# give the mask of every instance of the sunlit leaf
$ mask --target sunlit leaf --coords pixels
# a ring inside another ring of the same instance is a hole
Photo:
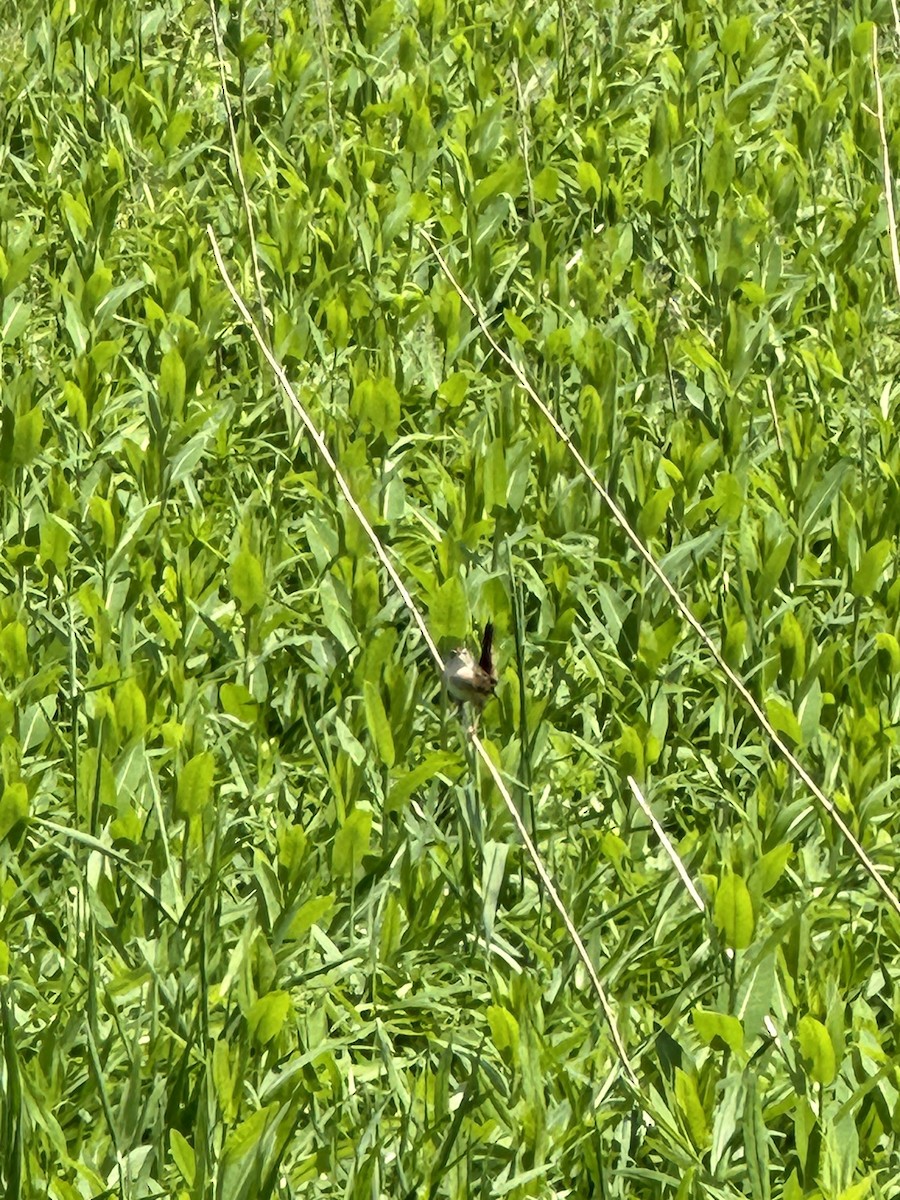
[[[263,607],[266,601],[266,591],[265,578],[262,565],[258,557],[249,550],[243,549],[236,556],[229,570],[229,581],[232,592],[237,600],[242,612],[247,613]]]
[[[20,781],[7,784],[0,795],[0,839],[5,839],[12,829],[20,822],[25,820],[29,814],[29,801],[27,785]]]
[[[211,799],[215,765],[214,757],[208,750],[195,755],[184,765],[178,776],[177,792],[175,809],[177,817],[192,818],[200,815]]]
[[[341,876],[350,874],[359,868],[364,855],[368,853],[370,835],[372,826],[372,813],[368,808],[358,807],[350,813],[336,834],[332,859],[333,869],[336,875]]]
[[[738,875],[729,872],[724,875],[717,888],[714,907],[714,918],[715,924],[722,934],[726,945],[735,950],[745,949],[752,943],[754,928],[754,917],[751,899],[745,881]]]
[[[800,1019],[797,1028],[797,1040],[801,1056],[807,1065],[810,1078],[816,1083],[828,1086],[836,1076],[837,1064],[833,1045],[824,1025],[812,1016],[807,1014]]]
[[[252,1006],[248,1015],[248,1024],[251,1036],[258,1045],[266,1045],[280,1033],[284,1026],[292,1007],[290,995],[284,991],[274,991],[258,999]]]

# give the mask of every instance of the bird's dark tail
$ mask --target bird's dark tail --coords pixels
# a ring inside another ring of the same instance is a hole
[[[489,621],[485,626],[482,643],[481,652],[479,663],[480,667],[490,675],[492,671],[492,656],[493,624]]]

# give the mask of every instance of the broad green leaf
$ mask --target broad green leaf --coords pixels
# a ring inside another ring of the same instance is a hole
[[[29,801],[27,785],[21,781],[7,784],[0,797],[0,840],[5,839],[12,829],[21,821],[26,820],[29,814]]]
[[[252,1005],[247,1019],[251,1038],[259,1045],[266,1045],[276,1037],[282,1030],[292,1009],[292,1003],[288,991],[276,990],[261,997]]]
[[[797,715],[799,720],[804,745],[808,744],[816,738],[819,732],[823,703],[823,692],[818,679],[814,678],[806,689],[800,703]]]
[[[641,625],[639,640],[639,655],[641,660],[647,664],[654,673],[658,672],[664,663],[668,661],[672,651],[683,634],[683,624],[673,616],[654,627],[644,620]]]
[[[747,642],[748,624],[743,618],[733,618],[728,624],[724,643],[722,647],[722,652],[728,664],[736,669],[740,668],[747,651],[746,642]]]
[[[223,712],[246,724],[252,724],[257,718],[259,706],[245,685],[234,683],[226,683],[221,686],[219,693],[220,702]]]
[[[346,306],[339,297],[333,297],[324,306],[326,325],[336,348],[341,349],[347,345],[349,333],[349,319]]]
[[[90,351],[90,360],[98,372],[105,371],[111,367],[120,351],[122,344],[120,340],[103,339],[105,340],[94,341]]]
[[[170,649],[174,649],[178,644],[182,632],[180,624],[171,611],[167,610],[157,603],[153,603],[150,607],[151,612],[158,625],[164,639]]]
[[[690,566],[707,558],[712,552],[717,543],[723,539],[725,532],[725,525],[718,524],[711,529],[675,546],[672,550],[662,556],[660,563],[664,570],[670,577]]]
[[[706,196],[716,194],[722,198],[726,196],[734,178],[735,170],[735,145],[729,130],[723,130],[717,132],[712,145],[706,154],[703,170],[704,191]]]
[[[429,155],[435,143],[435,132],[429,109],[426,105],[417,105],[411,114],[406,130],[404,145],[405,149],[412,155]],[[385,239],[386,243],[393,239]]]
[[[58,573],[63,574],[67,568],[69,557],[69,551],[73,536],[69,526],[52,514],[48,514],[41,523],[40,558],[46,569],[52,566]]]
[[[489,512],[497,508],[506,508],[508,480],[506,464],[506,444],[503,438],[497,437],[492,440],[485,453],[483,467],[483,472],[485,507]]]
[[[515,198],[521,190],[525,176],[524,164],[519,157],[515,156],[478,182],[473,192],[473,203],[476,209],[483,208],[487,201],[499,194],[507,194]]]
[[[29,672],[29,662],[27,642],[27,633],[23,624],[18,621],[14,621],[0,629],[0,665],[3,669],[4,674],[16,680],[23,680]]]
[[[308,837],[304,828],[297,824],[280,827],[278,834],[278,862],[291,878],[295,877],[298,871],[306,852],[308,844]]]
[[[736,1017],[701,1008],[695,1008],[692,1013],[692,1019],[699,1035],[706,1045],[711,1045],[715,1039],[719,1039],[735,1053],[741,1055],[744,1050],[744,1035],[741,1023]]]
[[[645,746],[644,739],[636,729],[630,726],[624,726],[616,745],[616,755],[621,771],[625,774],[633,775],[640,781],[644,776],[645,754]]]
[[[435,751],[430,754],[414,768],[399,775],[392,781],[388,798],[388,810],[398,810],[403,807],[411,796],[437,775],[458,767],[458,757],[448,752]]]
[[[79,243],[83,242],[86,233],[91,226],[90,216],[84,205],[70,193],[63,191],[60,195],[59,203],[64,217],[75,240]]]
[[[431,202],[427,194],[420,192],[414,192],[410,198],[410,203],[409,214],[412,221],[417,224],[422,224],[428,221],[432,214],[432,207]]]
[[[354,650],[358,643],[358,635],[348,619],[350,612],[350,603],[344,589],[337,586],[331,574],[325,574],[321,579],[319,586],[319,601],[322,607],[324,626],[345,650]]]
[[[79,763],[79,773],[80,805],[84,814],[92,809],[96,801],[102,810],[115,811],[117,807],[117,789],[114,772],[109,758],[96,747],[85,748]]]
[[[112,287],[113,278],[111,270],[102,265],[96,268],[85,283],[82,301],[84,309],[96,319],[97,309]]]
[[[372,8],[367,16],[365,26],[365,45],[370,48],[379,46],[394,20],[395,4],[394,0],[383,0],[383,2]]]
[[[112,549],[115,545],[115,522],[111,506],[108,501],[103,497],[95,495],[91,498],[88,510],[91,517],[100,529],[101,541],[105,549]]]
[[[186,374],[184,361],[178,351],[173,347],[164,354],[161,364],[159,382],[160,399],[166,410],[172,413],[176,420],[181,421],[184,416],[186,388]]]
[[[441,399],[450,407],[455,408],[462,404],[468,387],[468,376],[462,372],[458,372],[449,376],[440,386],[438,393]]]
[[[335,734],[338,745],[343,753],[357,766],[361,766],[367,759],[367,753],[363,745],[355,736],[346,724],[338,716],[335,720]]]
[[[9,256],[3,253],[3,267],[0,271],[4,292],[8,297],[30,276],[32,267],[45,253],[45,246],[41,240],[35,245],[29,245],[25,243],[20,243],[19,252],[14,252],[10,246]]]
[[[193,1149],[185,1138],[178,1130],[173,1128],[170,1133],[170,1144],[173,1160],[178,1168],[189,1187],[193,1186],[196,1172],[196,1161]]]
[[[504,310],[504,318],[510,330],[516,339],[520,344],[524,345],[532,340],[532,336],[525,322],[516,314],[514,310],[508,308]]]
[[[227,1170],[240,1160],[251,1154],[262,1154],[262,1142],[267,1129],[276,1116],[279,1106],[276,1101],[266,1106],[258,1109],[236,1127],[231,1129],[225,1138],[222,1160],[223,1169]],[[234,1196],[242,1194],[235,1189]],[[231,1194],[227,1191],[223,1194]]]
[[[519,1024],[514,1015],[506,1008],[496,1005],[490,1005],[487,1009],[487,1017],[493,1042],[505,1061],[517,1064],[519,1057],[519,1049],[520,1033]]]
[[[864,1178],[853,1183],[841,1190],[836,1200],[864,1200],[874,1194],[875,1180],[870,1173]],[[845,1144],[841,1144],[841,1148],[845,1150],[850,1149]],[[858,1159],[854,1156],[853,1166],[854,1170]]]
[[[305,902],[297,911],[291,922],[287,936],[293,940],[298,940],[306,934],[313,925],[317,923],[332,910],[335,902],[335,895],[332,893],[327,895],[317,896]]]
[[[356,808],[349,814],[336,835],[332,857],[332,869],[336,875],[345,876],[358,870],[362,859],[368,853],[372,822],[372,811],[361,806]]]
[[[642,175],[642,192],[644,201],[650,204],[663,204],[665,200],[665,191],[671,180],[671,170],[666,169],[667,163],[656,154],[652,154],[645,163]]]
[[[720,45],[723,52],[729,55],[742,54],[746,49],[748,41],[752,34],[753,25],[751,17],[747,15],[741,15],[730,20],[720,36]]]
[[[229,572],[229,582],[231,590],[241,610],[245,614],[264,607],[266,600],[266,585],[262,564],[255,554],[245,548],[236,555]]]
[[[577,164],[576,175],[578,186],[584,198],[589,205],[595,205],[599,200],[602,194],[602,183],[599,173],[592,163],[582,160]]]
[[[389,442],[396,438],[401,414],[400,396],[392,380],[386,377],[363,379],[354,390],[351,402],[351,411],[358,420],[362,429],[371,431],[377,435],[384,435]]]
[[[675,1069],[675,1091],[676,1101],[685,1121],[688,1131],[695,1146],[699,1149],[704,1149],[710,1142],[710,1131],[695,1079],[680,1068]]]
[[[18,415],[15,420],[13,451],[12,458],[15,465],[21,466],[31,464],[40,452],[44,423],[42,410],[37,406],[26,412]]]
[[[892,544],[890,540],[884,539],[868,549],[863,555],[857,569],[853,574],[851,585],[851,590],[854,596],[861,599],[872,595],[882,575],[892,551]]]
[[[617,868],[621,868],[629,856],[627,842],[612,831],[608,831],[603,834],[600,844],[601,851]]]
[[[225,1118],[233,1120],[235,1113],[234,1093],[235,1079],[231,1067],[228,1041],[224,1039],[217,1039],[213,1047],[211,1074],[216,1098]]]
[[[383,703],[379,689],[375,683],[368,679],[364,683],[364,708],[368,730],[379,759],[390,769],[395,763],[395,751],[390,722]]]
[[[786,535],[768,552],[765,558],[760,575],[753,592],[756,603],[761,603],[767,601],[780,580],[794,546],[794,538],[790,535]]]
[[[778,733],[785,735],[799,745],[803,744],[803,734],[799,721],[790,706],[777,697],[770,697],[765,704],[766,717]]]
[[[109,823],[110,835],[114,842],[125,841],[134,846],[140,845],[144,827],[144,821],[132,807],[127,807]]]
[[[738,989],[738,999],[734,1010],[741,1020],[747,1042],[760,1035],[764,1028],[765,1018],[771,1011],[777,995],[775,956],[770,952],[754,960],[753,965],[748,965],[746,974],[742,976]]]
[[[215,765],[215,761],[211,752],[203,751],[193,756],[181,770],[178,777],[175,813],[178,818],[192,819],[200,815],[211,799]]]
[[[406,25],[401,32],[398,53],[398,62],[401,70],[408,73],[412,70],[417,56],[419,45],[416,28],[411,25]]]
[[[796,680],[802,679],[806,666],[806,649],[805,638],[802,627],[792,611],[788,610],[783,617],[780,634],[782,669],[789,678]]]
[[[163,743],[167,748],[174,749],[178,749],[183,745],[185,733],[185,727],[182,723],[175,721],[168,721],[163,723],[160,729],[160,733]]]
[[[894,635],[884,632],[877,632],[875,636],[875,643],[879,665],[884,672],[892,676],[900,673],[900,644]]]
[[[673,488],[665,487],[655,491],[644,505],[638,517],[638,532],[646,540],[656,536],[664,522],[674,495]]]
[[[785,1182],[783,1193],[783,1200],[804,1200],[806,1194],[802,1185],[799,1180],[796,1167],[794,1168],[788,1176]]]
[[[2,306],[2,324],[0,324],[0,340],[8,345],[15,344],[30,326],[33,320],[34,306],[19,300],[7,299]]]
[[[751,899],[746,883],[740,876],[728,872],[721,880],[716,891],[714,910],[714,923],[722,934],[726,945],[730,948],[736,950],[746,949],[752,942],[754,926],[754,918]]]
[[[872,21],[864,21],[855,25],[851,37],[851,42],[854,54],[865,56],[870,55],[873,47],[873,35],[877,27]]]
[[[12,701],[0,691],[0,738],[4,738],[12,732],[15,711]]]
[[[825,1026],[811,1015],[805,1015],[800,1019],[797,1029],[797,1038],[799,1049],[809,1075],[813,1082],[826,1086],[832,1084],[837,1072],[837,1064],[834,1048]]]
[[[763,855],[754,866],[753,873],[758,883],[762,894],[769,892],[777,883],[783,874],[793,850],[793,843],[782,843]]]
[[[559,186],[559,178],[557,170],[549,165],[542,168],[534,178],[533,187],[535,195],[538,199],[552,203],[556,198]]]
[[[443,583],[433,596],[429,608],[429,622],[432,633],[437,639],[450,638],[461,640],[465,638],[469,624],[467,599],[461,580],[457,575],[453,575]]]
[[[147,728],[147,717],[146,700],[142,690],[136,679],[132,677],[125,680],[116,691],[115,706],[116,724],[123,739],[142,738]]]
[[[172,117],[167,127],[162,143],[166,151],[170,154],[177,150],[192,127],[192,112],[188,109],[180,109]]]
[[[79,386],[71,380],[63,382],[62,394],[65,401],[67,414],[82,432],[86,431],[89,425],[87,402],[83,392]]]

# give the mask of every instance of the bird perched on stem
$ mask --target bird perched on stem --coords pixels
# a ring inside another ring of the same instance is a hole
[[[446,660],[443,675],[444,684],[450,695],[460,703],[471,702],[478,715],[497,687],[497,677],[492,654],[493,624],[489,621],[484,628],[480,657],[477,662],[467,647],[460,647],[454,650]]]

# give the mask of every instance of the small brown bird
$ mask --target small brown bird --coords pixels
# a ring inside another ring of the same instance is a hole
[[[446,660],[443,675],[444,683],[450,695],[461,703],[471,702],[479,713],[494,692],[498,682],[492,655],[493,625],[489,621],[484,628],[480,659],[476,662],[471,652],[465,647],[456,648]]]

